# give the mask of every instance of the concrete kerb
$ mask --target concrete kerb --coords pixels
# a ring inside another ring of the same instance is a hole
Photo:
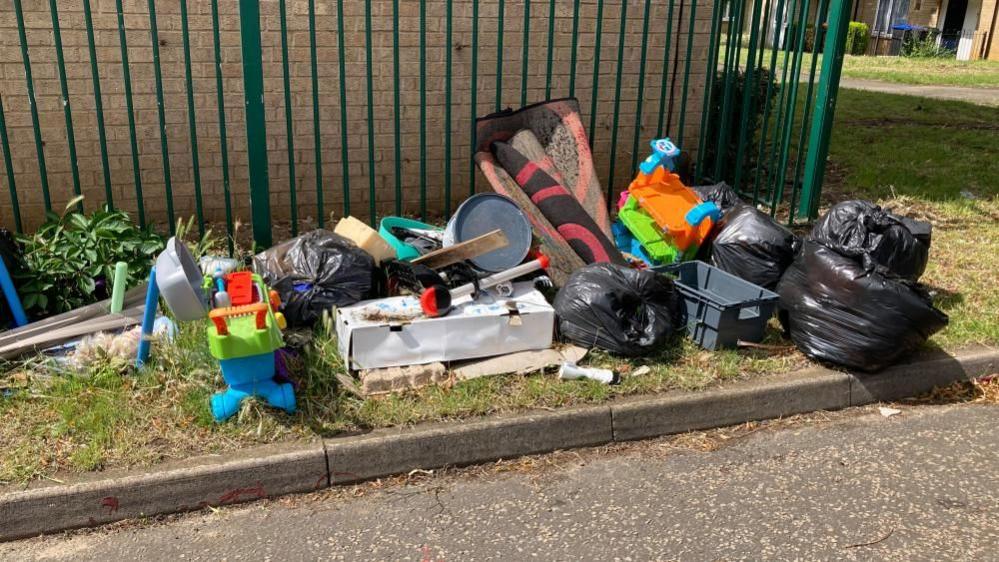
[[[830,410],[916,395],[959,380],[967,380],[999,371],[999,349],[975,347],[954,357],[942,356],[895,367],[875,375],[853,375],[819,367],[764,379],[742,382],[709,391],[627,399],[601,405],[449,423],[422,425],[414,428],[379,430],[364,435],[326,440],[320,443],[243,451],[243,458],[212,457],[192,466],[145,471],[114,478],[10,492],[0,495],[0,541],[117,521],[304,492],[421,469],[466,465],[500,459],[658,436],[786,416],[818,410]]]
[[[309,492],[328,487],[329,481],[324,446],[318,442],[310,445],[287,447],[285,451],[262,456],[227,461],[214,458],[202,465],[162,471],[156,469],[118,478],[10,492],[0,496],[0,540],[8,540],[68,529],[98,525],[126,519],[132,519],[249,501],[299,492]]]

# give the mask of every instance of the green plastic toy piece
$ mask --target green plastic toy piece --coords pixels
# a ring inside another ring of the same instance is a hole
[[[110,311],[113,313],[120,313],[123,308],[125,290],[127,285],[128,269],[128,264],[125,262],[117,262],[115,266],[112,289],[112,295]]]
[[[648,213],[642,209],[635,198],[629,195],[624,206],[620,209],[618,217],[625,226],[639,242],[651,258],[662,264],[671,264],[676,263],[684,259],[679,250],[669,241],[665,238],[662,230]]]
[[[252,279],[262,300],[267,306],[264,329],[257,329],[256,314],[230,316],[225,319],[228,334],[220,335],[217,326],[211,321],[206,329],[210,352],[213,357],[220,360],[238,358],[272,352],[284,346],[282,335],[267,299],[268,292],[260,276],[253,274]],[[211,276],[205,276],[203,284],[206,289],[210,291],[213,281]]]

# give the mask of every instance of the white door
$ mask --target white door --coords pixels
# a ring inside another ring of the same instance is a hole
[[[978,17],[981,7],[981,0],[969,0],[962,28],[961,37],[958,44],[957,56],[957,60],[970,60],[972,47],[978,22]]]

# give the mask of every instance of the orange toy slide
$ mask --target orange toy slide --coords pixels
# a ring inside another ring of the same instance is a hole
[[[679,177],[660,165],[651,174],[639,173],[629,187],[629,191],[643,209],[647,212],[681,252],[700,245],[710,232],[714,225],[716,214],[712,211],[718,208],[711,204],[704,204],[694,192],[682,183]]]

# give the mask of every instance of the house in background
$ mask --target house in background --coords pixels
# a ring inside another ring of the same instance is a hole
[[[993,36],[997,30],[997,12],[999,0],[856,0],[851,20],[867,23],[870,27],[872,36],[871,54],[890,54],[892,39],[898,40],[900,36],[898,27],[912,26],[938,30],[938,45],[955,52],[958,60],[973,60],[982,59],[999,60],[999,42],[994,45]]]
[[[999,40],[994,40],[994,36],[999,30],[999,0],[855,0],[852,8],[851,21],[867,23],[872,33],[868,51],[869,55],[897,55],[900,51],[903,33],[924,30],[934,30],[937,44],[955,53],[958,60],[999,60]],[[775,34],[776,5],[766,22],[770,23],[765,44],[772,47]],[[781,45],[790,26],[785,22],[777,36],[777,43]],[[819,0],[810,0],[809,14],[814,14],[818,8]],[[750,10],[744,10],[745,18],[744,29],[750,29]],[[787,20],[790,3],[782,3],[785,7],[783,22]],[[726,5],[726,14],[730,14],[734,0],[730,0]]]

